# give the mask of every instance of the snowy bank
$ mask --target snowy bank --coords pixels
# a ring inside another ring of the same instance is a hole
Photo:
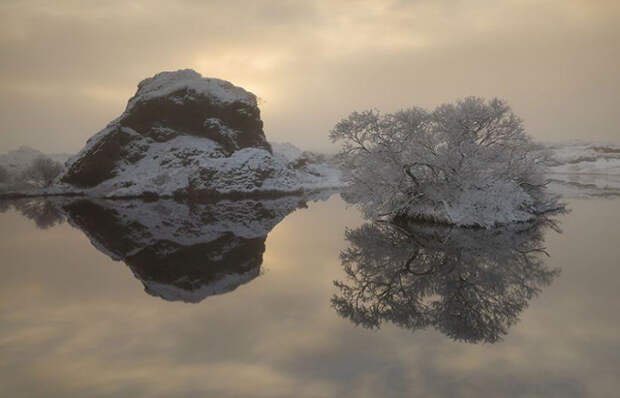
[[[555,143],[546,145],[550,152],[549,168],[547,177],[550,181],[550,188],[564,197],[571,198],[612,197],[620,197],[620,146],[615,144],[573,142],[571,143]]]

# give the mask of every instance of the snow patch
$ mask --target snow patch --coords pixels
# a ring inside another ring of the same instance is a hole
[[[223,103],[241,102],[255,107],[257,103],[255,95],[226,81],[213,78],[204,78],[198,73],[190,69],[185,69],[172,72],[161,72],[150,78],[145,79],[138,84],[138,90],[135,96],[130,99],[126,111],[129,112],[137,103],[151,100],[157,98],[166,96],[183,89],[188,89],[188,95],[195,94],[208,97],[215,102]]]

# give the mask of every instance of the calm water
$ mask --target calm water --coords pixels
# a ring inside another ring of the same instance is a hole
[[[0,396],[64,397],[68,396],[367,397],[431,396],[618,397],[620,358],[618,281],[620,277],[620,200],[570,201],[571,213],[558,218],[561,234],[546,226],[487,234],[418,228],[413,235],[397,241],[393,231],[365,225],[359,214],[335,195],[327,200],[304,203],[296,199],[264,202],[228,202],[218,205],[183,205],[172,202],[54,203],[4,203],[0,221]],[[349,279],[338,254],[348,247],[349,252]],[[401,271],[408,261],[412,272]],[[333,285],[340,280],[349,290]],[[352,231],[345,240],[345,228]]]

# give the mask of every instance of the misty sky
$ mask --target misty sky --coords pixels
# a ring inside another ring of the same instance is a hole
[[[388,112],[415,105],[429,107],[470,95],[505,98],[524,120],[529,133],[539,140],[551,141],[575,139],[620,142],[620,72],[620,2],[613,0],[529,0],[315,1],[238,1],[160,0],[145,1],[117,0],[84,1],[4,0],[0,1],[0,152],[25,144],[47,152],[74,152],[81,148],[85,140],[121,113],[139,81],[160,71],[193,68],[205,76],[226,79],[260,96],[266,136],[271,141],[288,141],[309,150],[334,150],[326,135],[333,125],[352,111],[373,108]]]

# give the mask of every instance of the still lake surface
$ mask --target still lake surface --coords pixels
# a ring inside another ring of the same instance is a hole
[[[367,329],[338,312],[331,300],[342,293],[333,281],[352,283],[341,263],[340,252],[353,246],[345,237],[345,229],[358,230],[366,222],[336,194],[315,202],[226,203],[227,210],[166,202],[95,204],[60,204],[61,214],[44,203],[5,203],[0,218],[0,396],[15,397],[119,396],[316,397],[455,397],[507,396],[522,397],[617,397],[620,390],[620,299],[620,200],[569,200],[570,213],[556,217],[561,233],[549,228],[519,234],[514,247],[513,235],[467,237],[442,235],[442,243],[423,253],[425,263],[440,269],[456,258],[468,262],[468,270],[450,268],[405,289],[419,289],[415,295],[396,297],[397,303],[371,299],[370,313],[380,328]],[[457,309],[428,304],[449,296],[463,298]],[[383,247],[371,252],[386,261],[408,259]],[[415,300],[424,311],[407,315],[407,300]],[[455,285],[474,280],[481,284],[455,293]],[[358,245],[374,245],[373,234],[356,240]],[[523,251],[523,239],[534,242]],[[468,321],[454,320],[466,313]],[[523,262],[519,255],[535,257]]]

